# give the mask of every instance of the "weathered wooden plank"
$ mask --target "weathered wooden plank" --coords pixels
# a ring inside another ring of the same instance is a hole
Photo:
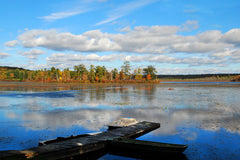
[[[91,133],[78,135],[74,136],[72,135],[68,137],[57,137],[57,139],[53,139],[44,141],[40,141],[39,143],[39,146],[45,145],[58,142],[63,141],[74,139],[78,138],[83,137],[94,135],[101,133],[102,132],[94,132],[96,133]]]
[[[129,138],[115,138],[117,139],[110,140],[109,143],[110,148],[117,148],[123,150],[129,150],[142,152],[146,152],[153,153],[153,152],[160,153],[180,153],[184,152],[187,148],[188,146],[186,145],[174,144],[155,142],[147,141],[131,139]]]
[[[10,159],[14,158],[16,159],[20,159],[28,157],[28,158],[41,159],[60,159],[69,157],[73,156],[77,156],[83,154],[95,151],[106,148],[108,143],[107,140],[117,138],[124,137],[133,138],[138,137],[151,131],[160,127],[159,123],[148,122],[144,121],[143,122],[139,122],[133,125],[112,130],[110,130],[93,135],[85,136],[67,140],[57,142],[46,145],[36,147],[20,151],[8,152],[0,152],[0,159]]]

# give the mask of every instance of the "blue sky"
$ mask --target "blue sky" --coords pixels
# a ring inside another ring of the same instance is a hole
[[[236,0],[203,0],[199,1],[179,0],[69,0],[43,0],[39,1],[27,0],[0,0],[0,66],[15,66],[33,69],[49,68],[53,66],[57,67],[61,69],[67,68],[71,68],[75,65],[84,64],[88,68],[90,64],[99,65],[105,65],[109,70],[115,68],[120,68],[124,61],[128,60],[132,66],[132,70],[138,67],[145,67],[149,65],[154,65],[157,69],[159,74],[191,74],[214,73],[240,73],[240,25],[239,20],[240,14],[239,10],[240,6],[240,1]]]

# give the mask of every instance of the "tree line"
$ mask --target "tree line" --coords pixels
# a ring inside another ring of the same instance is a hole
[[[157,72],[154,66],[150,65],[145,68],[139,68],[132,70],[132,68],[129,61],[125,61],[120,70],[116,68],[111,70],[107,70],[105,66],[97,66],[91,65],[88,69],[82,64],[74,66],[72,71],[68,68],[61,70],[52,66],[51,69],[44,69],[32,71],[33,70],[18,69],[14,69],[0,68],[0,80],[5,81],[27,81],[50,82],[81,82],[85,83],[89,82],[94,83],[122,82],[157,82],[156,78],[157,78],[156,74]]]

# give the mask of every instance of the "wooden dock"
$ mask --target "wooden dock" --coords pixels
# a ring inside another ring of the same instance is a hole
[[[47,160],[56,159],[62,159],[69,158],[97,151],[106,149],[109,143],[109,141],[120,138],[136,138],[147,133],[160,127],[159,123],[148,122],[144,121],[143,122],[139,122],[132,125],[114,129],[99,133],[91,135],[78,136],[71,138],[65,138],[67,139],[62,138],[62,140],[56,141],[51,142],[46,145],[42,145],[37,147],[19,151],[4,151],[0,152],[0,160],[11,159],[24,159],[28,158],[41,159],[49,159]]]
[[[113,148],[118,148],[116,149],[121,150],[136,151],[148,153],[147,152],[162,154],[162,153],[167,154],[181,153],[186,150],[186,148],[189,146],[185,145],[174,144],[155,142],[147,141],[131,139],[132,138],[117,138],[119,139],[114,139],[110,141],[109,142],[110,147]]]

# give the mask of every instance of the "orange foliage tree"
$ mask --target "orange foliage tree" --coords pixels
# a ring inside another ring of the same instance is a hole
[[[147,80],[151,80],[152,79],[150,74],[149,73],[146,77]]]
[[[99,81],[99,77],[97,76],[96,75],[95,79],[98,83]]]
[[[134,73],[130,73],[130,64],[127,60],[122,67],[121,65],[121,69],[120,73],[116,68],[109,72],[105,66],[98,66],[90,65],[89,70],[83,65],[74,66],[74,70],[69,70],[69,68],[61,70],[57,68],[53,67],[47,69],[47,68],[39,70],[30,70],[14,67],[0,67],[0,80],[20,81],[24,81],[53,82],[92,82],[92,83],[96,82],[107,83],[116,81],[116,82],[120,81],[129,82],[137,82],[133,80],[134,78],[138,82],[143,82],[146,80],[151,80],[156,78],[155,72],[157,72],[153,66],[148,66],[147,68],[141,69],[140,67],[134,70]]]
[[[124,79],[124,74],[122,69],[120,72],[120,78],[119,76],[120,80],[122,80]]]

